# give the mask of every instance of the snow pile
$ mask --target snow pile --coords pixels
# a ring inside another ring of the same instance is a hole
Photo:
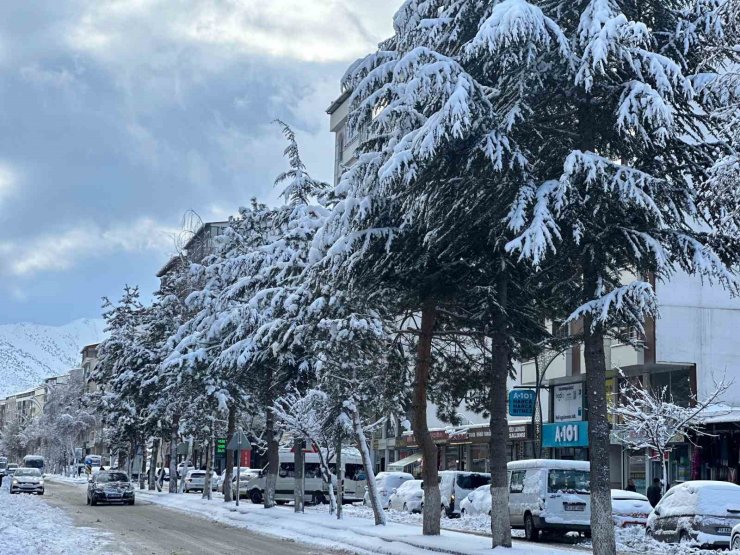
[[[81,358],[80,350],[86,345],[99,342],[104,338],[104,321],[99,319],[81,319],[62,326],[49,326],[27,323],[0,325],[0,398],[27,390],[37,386],[46,378],[68,372],[72,368],[79,367]]]
[[[363,518],[350,515],[356,510],[364,510],[369,517],[371,511],[362,507],[347,507],[345,518],[340,521],[324,512],[309,510],[304,514],[296,514],[291,507],[277,507],[267,510],[260,505],[244,503],[237,509],[233,503],[225,504],[221,499],[205,500],[195,496],[175,495],[143,491],[138,494],[142,499],[175,509],[199,515],[228,525],[246,528],[255,532],[329,548],[346,550],[353,553],[395,555],[418,555],[438,552],[465,555],[477,555],[490,552],[490,538],[483,536],[450,531],[444,531],[441,536],[423,536],[420,524],[390,522],[385,526],[375,526],[371,518]],[[572,549],[518,542],[513,548],[506,551],[508,555],[562,555],[572,553]],[[389,521],[400,514],[390,511]],[[407,515],[402,518],[409,518],[418,515]]]
[[[25,555],[34,554],[55,555],[65,555],[80,553],[83,545],[85,553],[94,553],[108,544],[106,537],[95,530],[75,527],[68,516],[60,509],[47,505],[40,497],[25,495],[10,495],[5,485],[0,491],[0,552],[4,555]]]

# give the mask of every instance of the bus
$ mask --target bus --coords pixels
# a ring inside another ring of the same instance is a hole
[[[38,455],[26,455],[23,460],[23,467],[28,468],[35,468],[39,470],[43,475],[44,469],[44,464],[45,462],[43,457]]]

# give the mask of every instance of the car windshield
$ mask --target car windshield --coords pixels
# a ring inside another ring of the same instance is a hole
[[[478,487],[490,484],[490,477],[488,476],[478,474],[474,474],[466,475],[462,474],[457,476],[457,486],[462,489],[471,490],[477,489]]]
[[[100,483],[117,482],[127,482],[128,478],[126,474],[117,472],[113,473],[104,473],[102,472],[97,474],[96,481]]]
[[[38,469],[34,468],[18,468],[15,473],[16,476],[31,476],[40,477],[41,473]]]
[[[588,471],[574,470],[550,470],[548,480],[548,493],[569,493],[590,494],[590,474]]]

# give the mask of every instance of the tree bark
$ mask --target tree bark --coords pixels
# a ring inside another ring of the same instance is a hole
[[[375,475],[366,438],[358,408],[355,402],[353,401],[350,408],[353,427],[358,447],[361,454],[367,478],[367,485],[373,511],[374,515],[375,525],[386,525],[386,519],[385,513],[382,507],[376,484]],[[437,494],[439,497],[439,488],[437,483]],[[439,517],[438,515],[437,523],[439,528]]]
[[[170,476],[169,483],[169,493],[178,493],[177,461],[177,447],[179,431],[179,418],[175,417],[172,423],[170,433],[170,452],[169,475]]]
[[[304,513],[305,495],[305,485],[304,474],[305,464],[304,449],[305,441],[301,438],[296,438],[293,445],[294,453],[294,512],[299,513]]]
[[[509,493],[507,467],[508,422],[507,417],[507,384],[511,359],[511,351],[506,330],[506,309],[508,301],[508,288],[506,278],[501,276],[497,285],[497,299],[499,307],[492,323],[492,356],[490,370],[489,394],[490,426],[489,461],[491,477],[491,525],[492,547],[512,547],[511,525],[509,509]]]
[[[227,448],[226,453],[225,470],[223,486],[223,494],[225,502],[232,502],[232,487],[234,460],[234,455],[233,450]],[[227,446],[231,441],[236,430],[236,408],[232,404],[229,408],[227,420]]]
[[[212,499],[212,482],[213,458],[214,443],[216,443],[213,430],[207,444],[206,459],[206,474],[204,484],[204,490],[202,496],[203,499]]]
[[[429,298],[424,300],[422,307],[420,336],[417,345],[417,356],[412,396],[412,427],[415,440],[421,449],[422,457],[422,475],[424,491],[423,518],[423,535],[440,535],[441,499],[439,485],[437,447],[433,440],[428,428],[427,417],[427,389],[431,367],[432,335],[436,320],[436,307],[434,299]]]
[[[263,503],[265,508],[271,508],[275,506],[275,492],[277,476],[279,469],[279,442],[276,431],[276,426],[275,417],[271,409],[272,402],[266,404],[266,428],[265,432],[267,443],[268,466],[266,479],[265,492]]]
[[[343,492],[344,482],[343,484],[344,477],[342,461],[342,435],[339,431],[337,434],[337,440],[335,451],[337,489],[336,487],[337,495],[337,508],[336,513],[337,519],[342,519],[343,515]]]
[[[586,369],[586,381],[588,408],[589,439],[591,490],[591,527],[593,550],[594,555],[616,555],[616,548],[610,489],[610,469],[609,458],[610,436],[606,390],[606,370],[603,327],[599,324],[594,325],[593,317],[586,315],[584,319],[584,353]],[[584,273],[584,297],[590,300],[597,288],[596,276],[587,269]]]
[[[152,463],[150,466],[149,471],[148,490],[152,491],[156,489],[155,485],[156,483],[156,477],[157,459],[159,455],[159,449],[160,441],[159,437],[154,437],[152,447]]]
[[[139,446],[137,450],[137,458],[138,456],[138,449],[141,449],[142,455],[142,459],[141,466],[139,470],[139,489],[141,490],[145,488],[146,486],[147,469],[146,464],[146,441],[142,439]]]

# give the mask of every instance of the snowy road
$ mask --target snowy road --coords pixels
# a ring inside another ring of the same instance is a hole
[[[175,511],[138,499],[135,506],[108,506],[88,507],[85,502],[85,490],[83,486],[48,481],[44,501],[65,511],[74,521],[76,525],[106,532],[113,538],[109,544],[96,552],[107,554],[145,554],[188,555],[193,554],[290,555],[327,553],[325,551],[284,540],[270,538]]]

